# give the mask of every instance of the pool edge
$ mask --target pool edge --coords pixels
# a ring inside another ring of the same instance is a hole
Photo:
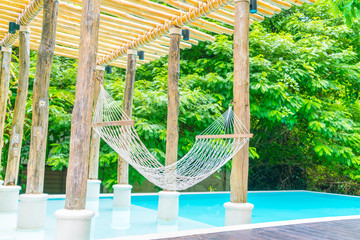
[[[177,232],[161,233],[141,235],[124,237],[107,238],[103,239],[97,239],[100,240],[143,240],[164,239],[178,237],[182,237],[194,235],[204,234],[217,233],[227,231],[233,231],[250,229],[261,228],[273,227],[280,226],[301,224],[308,223],[312,223],[332,221],[341,220],[360,219],[360,215],[354,215],[352,216],[329,217],[317,218],[313,218],[292,220],[271,222],[240,225],[235,226],[219,227],[201,229],[181,231]]]

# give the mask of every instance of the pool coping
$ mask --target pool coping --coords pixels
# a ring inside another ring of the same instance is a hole
[[[247,224],[234,226],[218,227],[190,230],[174,232],[139,235],[123,237],[108,238],[102,239],[97,240],[144,240],[165,239],[177,237],[182,237],[194,235],[215,233],[231,231],[235,231],[251,229],[260,228],[275,227],[280,226],[301,224],[310,223],[314,223],[332,221],[341,220],[360,219],[360,215],[355,215],[351,216],[329,217],[317,218],[313,218],[293,220],[281,221],[261,223]]]
[[[280,192],[306,192],[323,194],[334,195],[351,197],[360,198],[360,196],[342,194],[332,193],[323,192],[306,190],[260,190],[258,191],[248,191],[248,193],[259,193]],[[180,192],[180,195],[186,195],[215,194],[228,194],[231,192],[229,191],[218,191],[214,192]],[[47,199],[65,199],[66,194],[49,194]],[[158,196],[158,192],[153,192],[151,193],[131,193],[132,196]],[[112,197],[113,197],[114,193],[101,193],[100,196],[101,198]]]

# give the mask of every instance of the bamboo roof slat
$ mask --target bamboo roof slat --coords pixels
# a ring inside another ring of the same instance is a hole
[[[150,62],[168,55],[170,38],[168,33],[171,25],[175,25],[190,30],[190,41],[181,40],[180,45],[181,49],[190,48],[202,41],[215,41],[215,37],[208,33],[233,35],[234,13],[234,0],[162,0],[158,1],[152,0],[101,0],[101,10],[98,49],[98,64],[126,68],[126,54],[128,48],[145,51],[145,60],[138,60],[137,65]],[[5,47],[18,46],[18,31],[14,34],[8,33],[9,22],[15,22],[22,25],[30,25],[31,33],[31,49],[36,50],[41,40],[42,22],[43,14],[41,13],[43,0],[0,0],[0,44]],[[82,5],[82,0],[62,0],[59,5],[55,54],[61,56],[73,58],[78,58],[78,53],[80,37],[80,28]],[[313,4],[316,0],[258,0],[258,12],[250,15],[251,21],[262,21],[267,17],[271,17],[281,12],[282,9],[288,9],[293,5],[301,6],[305,3]]]

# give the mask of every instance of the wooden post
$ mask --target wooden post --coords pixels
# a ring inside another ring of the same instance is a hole
[[[11,52],[12,52],[11,48],[8,48],[2,47],[1,53],[0,80],[0,173],[2,170],[1,159],[3,143],[3,136],[5,124],[6,110],[8,96],[9,86],[10,74]]]
[[[88,172],[89,150],[91,127],[92,107],[93,99],[94,77],[96,66],[98,40],[98,36],[100,17],[100,0],[90,0],[82,2],[82,8],[80,32],[79,56],[74,108],[72,116],[69,165],[68,169],[66,187],[66,195],[65,208],[68,210],[78,210],[85,209],[86,195]]]
[[[27,183],[26,194],[38,194],[43,193],[46,150],[48,129],[49,107],[49,86],[52,62],[53,60],[55,44],[58,9],[59,0],[44,0],[42,33],[40,45],[38,50],[37,65],[35,74],[33,90],[32,119],[31,136],[30,149],[27,173]]]
[[[23,128],[25,116],[26,101],[27,97],[29,80],[30,62],[30,28],[26,26],[21,26],[19,33],[19,79],[17,93],[14,110],[12,124],[12,129],[10,135],[10,142],[8,158],[5,181],[5,185],[9,185],[12,186],[17,185],[18,174],[19,170],[21,147],[22,147],[23,132]]]
[[[249,13],[249,0],[235,0],[235,19],[233,47],[234,69],[234,85],[233,89],[234,99],[234,112],[241,120],[248,130],[250,130],[250,113],[249,90]],[[247,203],[248,174],[249,162],[249,143],[247,142],[243,148],[233,157],[232,164],[232,168],[230,180],[230,201],[234,203]]]
[[[89,179],[93,180],[97,180],[98,178],[99,162],[99,157],[100,143],[101,139],[99,135],[95,132],[97,131],[92,130],[91,139],[90,151],[89,170]],[[100,88],[103,85],[105,70],[103,66],[98,66],[96,70],[94,85],[94,93],[93,110],[95,110],[98,99]]]
[[[128,48],[127,55],[127,66],[126,73],[125,88],[123,105],[123,109],[124,113],[130,117],[131,117],[132,113],[133,101],[134,85],[135,81],[136,63],[136,59],[137,55],[135,50],[129,49]],[[119,156],[118,163],[118,173],[117,178],[118,184],[128,184],[128,170],[129,168],[128,163]],[[126,128],[128,126],[123,126],[123,128],[125,127]]]
[[[177,161],[178,151],[178,124],[179,102],[179,86],[178,86],[180,71],[180,51],[181,29],[173,25],[170,29],[170,41],[168,63],[168,101],[167,124],[167,129],[166,152],[165,165],[169,165],[174,163]]]

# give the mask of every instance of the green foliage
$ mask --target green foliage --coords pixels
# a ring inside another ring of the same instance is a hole
[[[360,14],[360,2],[357,0],[328,0],[325,2],[328,2],[332,7],[331,9],[333,14],[337,16],[337,15],[341,15],[345,18],[346,26],[351,27],[354,22],[355,21],[359,18]]]

